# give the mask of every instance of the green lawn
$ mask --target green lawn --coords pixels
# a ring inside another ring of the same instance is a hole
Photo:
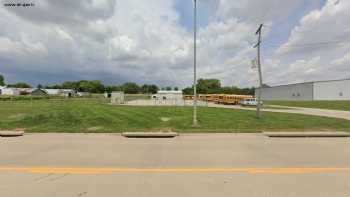
[[[350,101],[266,101],[265,104],[268,105],[277,105],[295,107],[315,108],[324,109],[328,109],[337,110],[350,111]]]
[[[0,102],[0,129],[15,129],[22,128],[29,132],[93,132],[91,133],[106,132],[141,131],[149,131],[172,130],[180,132],[256,132],[268,130],[340,130],[350,131],[350,121],[338,119],[293,114],[271,113],[264,112],[264,117],[260,120],[256,120],[254,111],[237,110],[216,108],[199,108],[199,119],[201,126],[200,128],[191,128],[192,108],[188,107],[140,107],[114,106],[94,101],[83,100],[67,101],[43,101]]]

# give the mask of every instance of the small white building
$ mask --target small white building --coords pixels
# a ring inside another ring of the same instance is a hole
[[[15,96],[21,95],[20,94],[20,90],[16,88],[10,88],[4,87],[0,87],[0,95]]]
[[[48,95],[58,95],[62,94],[62,91],[59,89],[44,89],[44,91],[46,91]]]
[[[91,95],[90,92],[77,92],[77,96],[82,97],[89,97]]]
[[[183,95],[182,91],[158,91],[157,94],[152,95],[152,99],[155,100],[183,100]]]
[[[111,95],[111,103],[114,104],[124,104],[125,100],[125,97],[124,92],[112,92]]]
[[[61,89],[62,93],[63,96],[68,97],[72,97],[76,96],[76,91],[71,89]]]
[[[75,91],[71,89],[44,89],[44,91],[46,91],[48,95],[55,96],[59,96],[72,97],[76,96],[76,91]]]

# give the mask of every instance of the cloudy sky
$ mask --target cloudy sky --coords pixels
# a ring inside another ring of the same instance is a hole
[[[109,84],[115,84],[131,81],[142,83],[155,83],[163,86],[168,85],[184,87],[191,84],[193,72],[193,0],[30,0],[22,0],[18,2],[35,3],[33,7],[8,7],[4,3],[17,3],[17,0],[1,0],[0,13],[0,72],[5,76],[8,83],[22,81],[34,84],[53,84],[68,80],[97,79]],[[224,85],[253,86],[257,84],[257,71],[251,68],[251,61],[256,55],[256,49],[252,48],[257,38],[255,32],[259,24],[263,23],[262,63],[265,83],[272,85],[307,81],[350,78],[350,0],[344,0],[233,0],[197,0],[199,16],[198,49],[198,77],[221,79]]]

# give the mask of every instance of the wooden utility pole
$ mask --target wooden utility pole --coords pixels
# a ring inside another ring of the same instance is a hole
[[[257,63],[259,75],[259,88],[257,102],[257,118],[261,118],[261,98],[263,86],[262,72],[261,65],[261,51],[260,53],[261,47],[261,37],[263,24],[261,24],[256,32],[256,35],[258,35],[258,42],[255,46],[256,49],[257,47]]]

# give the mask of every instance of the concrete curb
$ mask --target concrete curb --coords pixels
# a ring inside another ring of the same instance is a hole
[[[348,132],[263,132],[263,135],[270,137],[288,137],[292,138],[293,137],[297,138],[306,137],[350,137],[350,133]]]
[[[125,137],[132,138],[173,138],[179,135],[178,133],[174,132],[123,132],[121,135]]]
[[[24,131],[0,131],[0,137],[17,137],[22,136],[24,135]]]

